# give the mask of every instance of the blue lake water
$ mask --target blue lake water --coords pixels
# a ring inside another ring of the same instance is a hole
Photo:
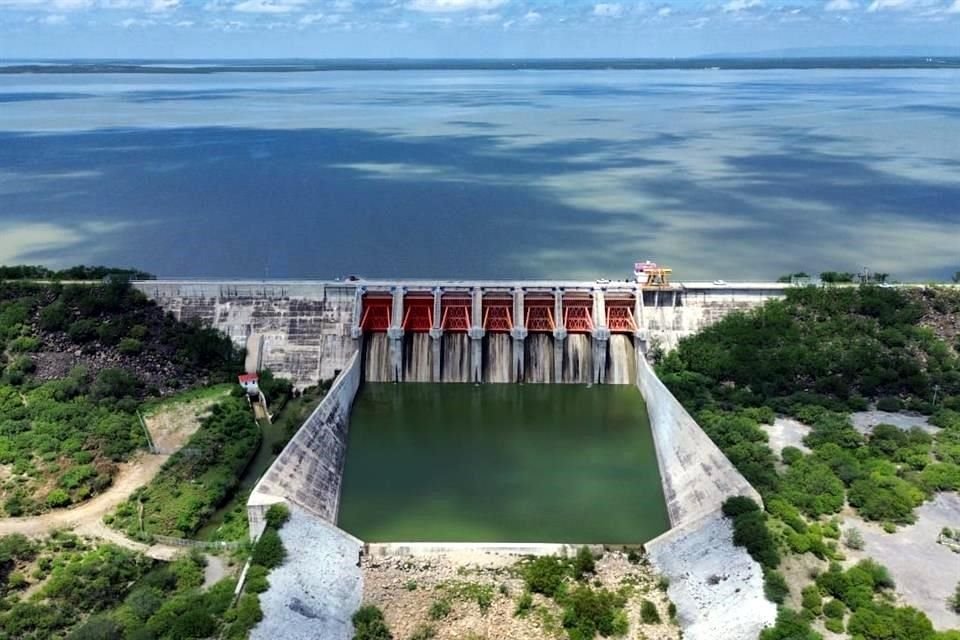
[[[184,74],[0,74],[0,261],[56,264],[91,263],[133,265],[162,275],[272,277],[401,276],[496,277],[625,277],[635,259],[650,258],[671,265],[680,279],[773,277],[789,271],[858,270],[865,266],[903,278],[943,278],[960,267],[960,70],[482,70]]]

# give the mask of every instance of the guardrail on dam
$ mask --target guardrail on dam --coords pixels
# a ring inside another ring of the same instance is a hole
[[[665,287],[642,287],[634,282],[361,280],[354,282],[295,281],[230,281],[156,280],[135,282],[135,286],[180,320],[198,320],[227,334],[248,352],[247,369],[269,368],[301,387],[334,377],[362,347],[366,379],[384,381],[632,383],[634,378],[632,353],[634,347],[671,349],[681,338],[707,327],[731,312],[748,309],[782,294],[790,285],[774,283],[680,283]]]

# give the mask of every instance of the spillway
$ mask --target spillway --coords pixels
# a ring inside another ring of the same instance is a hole
[[[483,381],[491,383],[509,383],[515,381],[511,371],[512,363],[512,340],[508,334],[498,333],[488,335],[484,341],[484,370]]]
[[[443,382],[462,383],[470,382],[471,354],[470,338],[465,334],[453,333],[443,335],[442,340],[441,379]]]
[[[630,335],[611,335],[608,344],[606,384],[632,384],[636,379],[636,363],[635,348]]]
[[[554,356],[553,337],[546,334],[532,334],[525,340],[525,359],[524,382],[531,383],[550,383],[554,381]]]
[[[432,368],[433,356],[430,335],[421,333],[413,333],[404,337],[404,380],[414,382],[430,382],[432,378]]]
[[[387,335],[375,333],[367,336],[364,342],[364,358],[363,363],[364,379],[373,382],[386,382],[393,381],[389,340]]]

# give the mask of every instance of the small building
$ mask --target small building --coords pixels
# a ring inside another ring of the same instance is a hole
[[[249,396],[258,398],[260,394],[258,383],[259,378],[256,373],[245,373],[238,376],[239,383],[244,389]]]

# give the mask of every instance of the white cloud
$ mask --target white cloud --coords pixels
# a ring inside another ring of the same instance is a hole
[[[599,3],[594,5],[593,14],[597,16],[615,18],[620,17],[623,13],[623,6],[618,3]]]
[[[954,0],[953,4],[947,9],[948,14],[949,13],[960,13],[960,0]]]
[[[672,13],[672,8],[668,6],[664,6],[657,11],[657,15],[661,17],[669,17]]]
[[[533,10],[529,10],[524,16],[523,19],[525,22],[532,23],[540,21],[542,19],[542,15],[538,12]]]
[[[118,22],[118,25],[126,29],[140,27],[152,26],[152,25],[156,24],[153,20],[136,18],[127,18]]]
[[[59,14],[54,14],[46,16],[41,20],[44,24],[51,25],[58,25],[65,24],[67,21],[66,16]]]
[[[254,13],[275,14],[288,13],[296,10],[304,4],[306,0],[244,0],[233,6],[235,11],[247,13]]]
[[[499,7],[505,4],[508,0],[412,0],[407,4],[407,8],[417,11],[432,13],[454,12],[472,10],[479,10],[488,11]]]
[[[176,23],[175,26],[179,27],[180,28],[190,28],[194,26],[196,22],[189,20],[184,20]]]
[[[148,10],[155,13],[171,11],[176,9],[181,5],[181,0],[151,0]]]
[[[60,10],[71,11],[89,8],[93,4],[92,0],[55,0],[51,4],[55,9]]]
[[[934,3],[927,0],[873,0],[867,10],[870,12],[874,12],[886,10],[907,10],[919,7],[928,6]]]
[[[825,5],[824,9],[829,12],[838,12],[851,11],[856,9],[858,5],[852,0],[829,0]]]
[[[760,7],[764,4],[762,0],[731,0],[723,6],[723,11],[734,13]]]

